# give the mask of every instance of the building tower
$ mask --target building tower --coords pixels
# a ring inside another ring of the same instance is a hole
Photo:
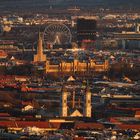
[[[91,93],[89,89],[86,90],[85,101],[85,105],[84,116],[87,117],[91,117],[91,108],[92,110],[91,103]]]
[[[136,22],[135,28],[135,32],[139,33],[140,31],[140,25],[137,23]]]
[[[43,54],[43,40],[42,35],[39,31],[39,37],[37,50],[37,54],[35,55],[34,56],[34,62],[41,62],[46,61],[46,55]]]
[[[63,117],[67,117],[68,116],[68,112],[67,99],[68,94],[67,91],[64,90],[62,94],[62,112],[61,116]]]

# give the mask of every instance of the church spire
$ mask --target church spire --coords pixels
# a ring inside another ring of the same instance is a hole
[[[37,53],[34,57],[34,62],[39,62],[46,61],[46,55],[43,54],[43,39],[42,34],[39,30],[38,44],[37,49]]]

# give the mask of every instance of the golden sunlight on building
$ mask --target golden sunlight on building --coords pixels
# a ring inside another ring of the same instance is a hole
[[[108,60],[103,61],[105,62],[100,62],[100,63],[96,61],[93,59],[88,62],[81,62],[78,60],[74,59],[74,61],[72,62],[65,62],[63,61],[56,65],[51,64],[50,61],[46,61],[46,73],[55,73],[59,72],[66,73],[71,72],[69,73],[80,72],[90,72],[94,71],[99,72],[103,72],[108,70],[109,66]]]
[[[34,56],[34,62],[41,62],[46,61],[46,55],[43,54],[43,41],[41,33],[39,33],[39,37],[37,50],[37,54],[35,55]]]

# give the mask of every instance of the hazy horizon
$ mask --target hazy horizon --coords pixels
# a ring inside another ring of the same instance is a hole
[[[1,9],[9,10],[14,9],[15,11],[15,7],[17,9],[21,9],[28,8],[26,9],[33,8],[43,8],[48,6],[61,7],[80,6],[90,7],[98,6],[113,7],[119,8],[120,7],[130,7],[134,8],[135,7],[139,8],[140,2],[140,0],[116,0],[118,1],[112,0],[81,0],[0,0],[0,9],[3,10]]]

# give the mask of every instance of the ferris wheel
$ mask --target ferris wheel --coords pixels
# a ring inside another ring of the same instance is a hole
[[[45,44],[59,45],[63,45],[70,44],[72,39],[72,37],[70,29],[64,24],[58,23],[59,24],[54,23],[56,24],[51,24],[46,27],[44,31],[44,44],[47,45]]]

